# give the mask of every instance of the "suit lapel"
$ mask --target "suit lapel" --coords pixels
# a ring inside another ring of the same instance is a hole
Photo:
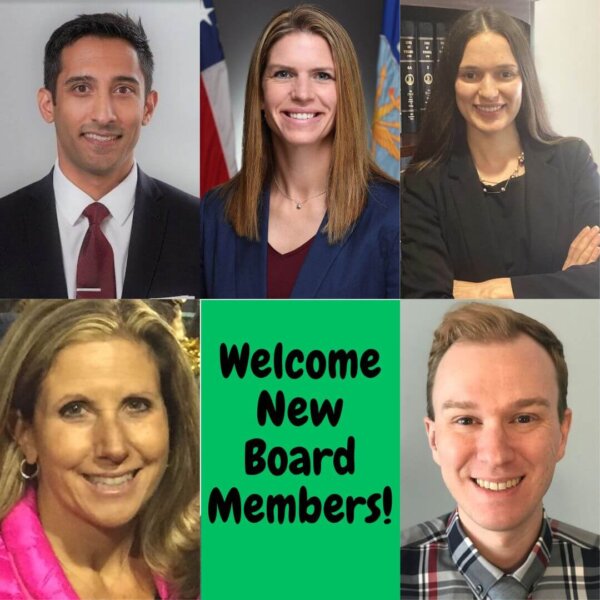
[[[561,184],[559,170],[551,163],[556,151],[553,146],[539,146],[535,148],[524,142],[526,171],[526,210],[529,230],[531,236],[529,253],[526,266],[529,272],[543,272],[549,263],[549,256],[554,259],[559,247],[556,243],[561,222],[567,222],[567,215],[561,214],[563,207],[568,207],[568,202],[561,202]]]
[[[149,298],[152,283],[159,259],[167,222],[168,209],[156,184],[138,168],[138,180],[136,188],[134,210],[131,235],[129,246],[125,279],[122,297],[127,298]]]
[[[30,196],[24,205],[23,218],[29,262],[32,267],[32,272],[39,290],[39,297],[58,298],[67,298],[67,292],[62,255],[61,244],[56,213],[55,200],[53,185],[53,170],[47,176],[30,188]]]
[[[235,244],[235,264],[236,282],[235,298],[266,298],[267,292],[267,259],[268,237],[269,191],[263,191],[259,210],[260,214],[259,229],[260,240],[256,242],[237,236]]]
[[[321,231],[326,223],[327,216],[326,214],[311,245],[299,273],[291,294],[291,298],[314,298],[318,296],[318,292],[332,264],[335,260],[346,243],[353,233],[356,223],[353,228],[346,236],[342,242],[332,245],[328,243],[327,234]],[[352,276],[349,272],[348,277]]]
[[[493,225],[485,206],[485,199],[477,173],[471,157],[466,147],[451,156],[449,168],[450,190],[460,223],[460,228],[470,248],[477,248],[479,253],[475,255],[469,252],[468,257],[471,263],[468,270],[476,275],[478,280],[483,277],[485,273],[503,271],[504,267],[501,260],[502,254],[501,249],[498,244]]]

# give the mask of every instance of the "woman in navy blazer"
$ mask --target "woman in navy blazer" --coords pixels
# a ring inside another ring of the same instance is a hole
[[[202,284],[205,298],[399,298],[399,191],[397,183],[384,174],[369,157],[363,96],[358,64],[352,42],[343,27],[329,15],[316,7],[302,5],[276,15],[264,29],[252,55],[246,90],[242,169],[226,184],[208,193],[201,203],[202,235]]]
[[[403,253],[402,296],[409,298],[443,297],[470,298],[598,298],[600,294],[600,187],[597,167],[585,142],[572,138],[562,138],[553,132],[547,117],[527,38],[515,20],[501,11],[487,7],[465,14],[450,30],[436,76],[416,152],[402,182],[402,237]]]

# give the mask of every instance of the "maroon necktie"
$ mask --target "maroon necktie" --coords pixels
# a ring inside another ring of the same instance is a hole
[[[89,226],[81,247],[77,265],[76,298],[116,298],[116,290],[114,268],[114,257],[112,248],[100,227],[101,223],[110,213],[106,206],[98,202],[94,202],[85,208],[82,214],[89,220]]]

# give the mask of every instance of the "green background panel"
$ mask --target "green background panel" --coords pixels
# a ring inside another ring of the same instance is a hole
[[[397,600],[399,588],[399,301],[211,301],[202,303],[202,596],[204,600],[230,598],[307,600],[371,598]],[[318,523],[249,523],[244,517],[238,526],[233,520],[208,522],[208,499],[215,486],[225,495],[234,486],[239,489],[243,500],[250,494],[292,494],[297,496],[302,485],[322,500],[330,494],[367,497],[391,486],[393,499],[389,525],[384,523],[385,515],[370,525],[363,520],[371,511],[358,505],[354,523],[331,523],[322,517]],[[226,380],[222,375],[219,362],[220,343],[241,345],[248,341],[251,351],[264,347],[272,353],[277,342],[283,342],[284,353],[296,347],[306,354],[312,350],[355,349],[359,355],[370,347],[379,351],[381,372],[376,378],[324,378],[277,379],[273,374],[261,380],[249,371],[242,380],[234,373]],[[289,449],[301,445],[310,449],[345,445],[350,434],[356,438],[355,474],[338,475],[327,458],[321,475],[273,475],[267,471],[251,477],[244,472],[244,442],[256,436],[265,440],[269,449],[276,445]],[[334,427],[326,420],[320,425],[294,426],[286,420],[278,427],[268,420],[264,428],[258,424],[256,412],[260,392],[267,389],[273,397],[281,389],[287,402],[297,396],[318,401],[344,399],[340,422]]]

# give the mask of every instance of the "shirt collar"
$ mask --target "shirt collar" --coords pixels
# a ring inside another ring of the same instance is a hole
[[[53,177],[53,184],[57,208],[72,227],[82,215],[84,209],[95,200],[69,180],[61,170],[57,159],[54,166]],[[114,188],[98,200],[108,208],[112,217],[121,225],[125,223],[134,206],[138,174],[137,164],[134,160],[133,167],[125,178]]]
[[[485,598],[489,590],[505,573],[485,559],[479,552],[462,527],[457,509],[449,517],[446,530],[449,548],[452,559],[456,566],[478,598]],[[544,510],[540,535],[523,564],[510,575],[519,581],[529,593],[542,577],[549,562],[552,549],[552,533],[549,521]]]

